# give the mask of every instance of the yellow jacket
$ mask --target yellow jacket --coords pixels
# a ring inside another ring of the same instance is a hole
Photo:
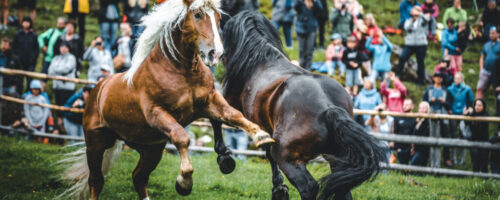
[[[77,0],[78,2],[78,13],[88,14],[90,10],[89,7],[89,0]],[[72,6],[71,1],[73,0],[65,0],[65,2],[63,12],[67,14],[72,13]]]

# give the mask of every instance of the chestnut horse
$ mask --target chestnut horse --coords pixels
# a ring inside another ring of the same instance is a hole
[[[64,178],[74,181],[73,187],[65,193],[81,198],[85,196],[88,184],[92,199],[97,199],[103,187],[104,181],[103,173],[109,172],[109,167],[121,150],[118,140],[122,140],[128,145],[139,152],[140,160],[132,175],[135,189],[141,199],[148,199],[147,184],[150,173],[155,169],[160,160],[167,141],[170,140],[176,147],[181,158],[180,173],[176,180],[176,191],[183,196],[191,193],[193,168],[188,155],[189,137],[184,128],[194,120],[203,117],[222,121],[245,130],[256,142],[258,146],[274,142],[270,136],[257,125],[244,118],[240,112],[230,106],[221,95],[215,90],[212,73],[206,65],[215,64],[224,51],[218,31],[218,22],[220,18],[219,0],[170,0],[155,7],[151,13],[143,18],[143,24],[146,28],[140,37],[133,57],[131,69],[125,73],[117,74],[99,82],[91,92],[83,116],[83,125],[85,133],[86,155],[74,156],[68,160],[78,161],[66,171]]]
[[[379,162],[384,160],[384,155],[376,140],[365,132],[362,126],[353,121],[352,104],[351,99],[343,87],[333,79],[325,76],[313,74],[292,64],[282,49],[279,33],[265,17],[259,13],[243,12],[230,19],[224,26],[223,40],[226,51],[223,61],[226,68],[224,88],[224,95],[230,104],[243,113],[245,117],[258,124],[271,134],[275,142],[266,149],[267,157],[270,161],[273,177],[272,199],[288,199],[288,187],[284,185],[280,169],[298,190],[302,199],[330,199],[333,195],[335,199],[351,199],[350,190],[376,174],[379,169]],[[322,155],[330,163],[331,173],[321,179],[321,187],[306,169],[307,161]],[[222,155],[230,154],[221,137],[221,122],[212,121],[216,138],[216,152]]]

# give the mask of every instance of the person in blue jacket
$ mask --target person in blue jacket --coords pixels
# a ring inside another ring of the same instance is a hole
[[[363,87],[357,96],[354,101],[354,108],[364,110],[374,110],[378,105],[382,104],[382,100],[380,95],[377,91],[370,79],[365,78],[363,85]],[[371,115],[363,115],[363,122],[366,122],[370,116]],[[365,126],[365,130],[370,130],[370,126]]]
[[[75,136],[83,137],[83,131],[82,120],[83,116],[82,113],[65,112],[64,121],[64,127],[68,135]],[[84,108],[88,96],[93,87],[92,85],[88,85],[83,88],[71,96],[65,104],[64,107],[73,108]]]
[[[378,77],[381,77],[381,79],[384,79],[385,75],[386,72],[390,72],[392,68],[391,62],[390,59],[392,53],[393,47],[389,40],[381,33],[379,34],[382,35],[382,39],[381,43],[377,44],[371,44],[373,37],[369,37],[365,45],[368,50],[373,53],[373,61],[372,66],[373,68],[370,75],[370,79],[375,83],[376,82]]]
[[[405,20],[411,18],[410,12],[413,7],[416,6],[420,6],[420,3],[416,0],[403,0],[400,5],[399,7],[400,17],[399,27],[402,28],[404,24]]]
[[[474,96],[470,86],[464,83],[464,75],[460,72],[456,72],[454,78],[454,83],[450,86],[447,89],[451,95],[451,114],[458,115],[464,115],[464,109],[472,106],[474,102]],[[452,160],[454,165],[458,164],[460,165],[465,163],[465,148],[458,149],[461,153],[460,159],[457,162],[457,154],[456,149],[452,149]],[[450,120],[450,133],[452,138],[457,138],[457,129],[459,121],[454,120]]]

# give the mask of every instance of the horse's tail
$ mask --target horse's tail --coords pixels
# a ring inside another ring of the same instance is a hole
[[[336,161],[330,162],[332,173],[322,178],[320,182],[321,184],[320,199],[328,199],[333,195],[337,196],[333,199],[343,199],[352,188],[357,186],[371,177],[375,177],[380,169],[379,162],[387,160],[382,150],[378,145],[378,141],[374,138],[364,131],[363,127],[351,119],[350,114],[340,107],[335,106],[327,109],[322,115],[326,121],[329,134],[329,141]]]
[[[60,178],[64,181],[70,182],[71,186],[57,197],[57,199],[87,199],[87,195],[89,194],[88,177],[89,179],[89,170],[87,162],[86,147],[81,148],[76,151],[66,154],[63,159],[57,163],[66,168]],[[113,147],[105,150],[103,157],[102,168],[102,172],[105,176],[110,170],[113,164],[117,159],[121,153],[123,145],[123,142],[117,140]]]

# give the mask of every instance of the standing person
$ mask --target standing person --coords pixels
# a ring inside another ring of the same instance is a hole
[[[90,10],[89,1],[90,0],[65,0],[64,9],[63,7],[63,12],[69,16],[69,19],[74,20],[78,20],[78,32],[82,39],[83,42],[85,38],[85,21],[86,15],[88,15]]]
[[[498,41],[499,35],[496,27],[492,27],[490,30],[490,41],[484,44],[479,62],[480,71],[479,75],[479,79],[477,85],[476,98],[484,98],[484,92],[489,88],[491,81],[492,77],[492,73],[500,59],[500,44]]]
[[[42,69],[42,73],[48,73],[48,69],[50,65],[50,63],[55,55],[54,54],[54,48],[55,44],[59,38],[64,32],[67,21],[65,17],[59,17],[57,20],[56,28],[53,28],[49,29],[43,33],[38,37],[38,44],[39,46],[42,50],[43,56]]]
[[[411,151],[412,152],[410,152],[412,156],[410,161],[410,165],[422,166],[426,166],[427,165],[427,161],[429,157],[429,147],[422,145],[416,145],[412,144]],[[418,118],[415,127],[413,135],[418,136],[425,137],[429,137],[430,135],[430,120],[428,119],[422,118]],[[429,114],[430,112],[430,104],[424,101],[419,104],[419,113],[422,114]]]
[[[493,27],[498,27],[500,24],[500,17],[499,19],[500,14],[500,10],[498,8],[497,10],[496,0],[488,0],[488,4],[486,8],[484,10],[482,14],[482,17],[479,23],[480,26],[483,27],[483,36],[485,40],[489,40],[489,36],[490,28]]]
[[[341,8],[332,10],[329,17],[332,27],[332,33],[339,33],[342,37],[343,40],[346,40],[352,33],[353,28],[354,30],[354,18],[351,13],[350,14],[347,10],[347,6],[346,4],[342,4]]]
[[[74,56],[75,56],[77,63],[77,77],[79,73],[78,73],[81,69],[81,62],[84,48],[83,45],[83,40],[79,35],[75,33],[75,25],[76,25],[74,21],[70,20],[67,24],[65,29],[65,33],[60,36],[56,42],[54,46],[55,55],[59,55],[60,53],[59,48],[60,50],[60,45],[64,42],[65,42],[69,45],[70,49],[70,53]]]
[[[375,84],[379,76],[382,80],[385,76],[385,74],[391,71],[392,67],[390,59],[392,52],[393,47],[389,40],[383,35],[380,29],[378,34],[381,34],[381,39],[375,44],[373,44],[373,37],[370,36],[366,42],[365,46],[373,55],[373,63],[370,65],[374,67],[371,71],[370,77]]]
[[[104,42],[104,48],[110,51],[113,44],[117,38],[117,34],[119,27],[119,20],[120,16],[119,15],[118,4],[120,0],[100,0],[100,7],[98,15],[98,20],[101,36]]]
[[[460,22],[458,23],[457,34],[457,44],[458,52],[457,50],[458,55],[454,56],[456,65],[457,71],[461,72],[462,70],[462,66],[463,60],[462,56],[465,51],[467,46],[468,46],[469,41],[472,41],[473,39],[470,28],[467,26],[466,22]]]
[[[493,173],[500,174],[500,151],[498,150],[492,150],[491,153],[490,162],[491,172]],[[493,134],[493,135],[489,140],[489,142],[494,143],[500,143],[500,131],[497,133]]]
[[[82,118],[82,113],[65,112],[64,121],[64,127],[68,135],[75,136],[83,137],[84,131],[83,133]],[[91,85],[86,85],[82,90],[77,92],[71,96],[65,104],[64,106],[70,108],[78,108],[83,109],[84,107],[90,92],[92,89]]]
[[[123,12],[126,18],[126,22],[130,24],[131,28],[131,36],[134,41],[138,39],[141,33],[144,31],[145,27],[140,24],[140,22],[141,18],[147,14],[149,9],[148,2],[147,0],[122,0],[123,6]]]
[[[415,128],[417,122],[415,118],[399,117],[395,117],[393,124],[394,134],[403,135],[413,135]],[[395,143],[394,148],[397,153],[397,158],[400,164],[409,164],[411,156],[411,145],[402,143]],[[403,106],[403,113],[412,113],[414,106],[412,99],[405,99]]]
[[[365,122],[365,125],[371,127],[371,132],[379,133],[384,134],[392,134],[393,120],[394,119],[390,116],[381,115],[379,116],[371,115],[369,119]],[[390,148],[392,148],[393,143],[390,143],[386,141],[380,141],[379,144],[384,150],[386,154],[387,160],[388,161],[390,160],[391,154]],[[385,105],[381,104],[381,105],[376,107],[375,110],[380,112],[385,110]]]
[[[295,12],[293,8],[293,0],[273,0],[272,3],[273,8],[272,15],[272,21],[274,25],[278,30],[282,27],[283,27],[283,32],[285,39],[286,48],[291,49],[293,48],[292,31],[292,27],[294,20],[295,16]]]
[[[0,15],[3,17],[3,21],[1,25],[0,23],[0,31],[4,31],[8,30],[8,25],[9,7],[9,0],[0,0],[0,8],[2,12],[3,10],[3,15]]]
[[[20,58],[18,63],[20,65],[16,68],[23,70],[33,72],[36,66],[36,62],[39,54],[39,49],[36,32],[33,29],[33,23],[30,17],[25,17],[22,21],[22,28],[19,32],[14,35],[13,46],[13,53],[15,57]],[[26,76],[27,84],[31,82],[32,78]],[[18,88],[18,93],[22,95],[23,88]]]
[[[326,65],[328,69],[328,74],[332,76],[335,75],[335,70],[338,66],[339,68],[339,73],[341,76],[345,76],[346,66],[342,60],[345,49],[343,45],[342,44],[342,39],[340,35],[341,34],[333,34],[331,38],[331,43],[328,47],[325,53],[326,61]]]
[[[383,100],[385,103],[388,111],[397,112],[404,112],[403,108],[404,100],[407,96],[407,90],[405,86],[394,73],[390,72],[392,73],[387,73],[383,82],[381,83],[380,88],[380,92],[383,97]]]
[[[316,48],[324,50],[325,34],[325,26],[328,21],[329,15],[328,9],[327,2],[326,0],[320,0],[320,2],[322,6],[322,8],[320,12],[316,13],[316,17],[318,21],[318,35],[319,33],[318,40],[318,45],[316,45],[316,39],[315,42],[315,46]]]
[[[457,22],[462,21],[467,22],[467,14],[466,10],[461,7],[461,0],[454,0],[453,2],[453,6],[449,8],[446,9],[443,18],[443,24],[446,24],[448,19],[450,18],[455,19],[453,20]]]
[[[464,109],[472,106],[474,99],[473,93],[470,87],[464,83],[464,76],[461,72],[457,72],[454,77],[454,83],[450,86],[447,89],[451,95],[452,99],[451,104],[451,114],[456,115],[460,115],[464,114]],[[457,161],[457,148],[453,148],[453,152],[452,159],[454,164],[458,164],[460,165],[464,164],[465,160],[465,149],[461,148],[461,156],[459,161]],[[452,138],[456,138],[457,134],[456,134],[459,121],[455,120],[450,120],[450,133]],[[460,137],[462,135],[458,135]]]
[[[462,56],[460,53],[461,49],[457,46],[458,44],[458,33],[456,28],[455,30],[455,22],[453,18],[449,18],[447,21],[447,28],[442,31],[441,39],[443,58],[451,57],[450,58],[450,69],[457,72],[459,67],[461,70],[462,60]]]
[[[20,21],[21,24],[22,22],[21,20],[25,17],[24,12],[25,14],[25,8],[28,8],[29,10],[29,16],[32,20],[34,23],[36,16],[36,1],[38,0],[18,0],[17,3],[17,10],[18,18]]]
[[[423,94],[422,101],[429,102],[430,106],[430,112],[438,114],[448,114],[448,111],[451,104],[451,95],[447,89],[442,87],[442,75],[438,72],[433,74],[433,85],[428,87]],[[434,137],[442,137],[449,138],[450,136],[448,130],[449,120],[434,120],[431,122],[439,125],[439,135],[431,135]],[[443,153],[444,160],[446,165],[451,166],[452,164],[449,154],[449,148],[444,148]]]
[[[354,108],[362,110],[373,110],[378,106],[382,104],[382,100],[380,95],[375,88],[369,78],[365,78],[364,80],[363,87],[356,98],[354,100]],[[367,121],[370,116],[368,115],[362,115],[362,124],[365,128],[365,130],[369,131],[371,127],[365,126],[365,122]]]
[[[488,173],[488,164],[489,150],[482,149],[476,148],[471,148],[469,149],[474,172],[479,172]],[[470,141],[484,142],[488,141],[489,133],[489,122],[468,121],[471,133]],[[489,116],[487,110],[486,102],[482,99],[475,99],[473,107],[469,107],[468,109],[464,109],[464,114],[475,117],[484,117]]]
[[[415,53],[417,58],[417,63],[418,67],[417,72],[418,76],[417,80],[417,84],[424,85],[425,75],[425,60],[428,42],[427,39],[427,27],[429,19],[423,15],[422,16],[421,7],[415,6],[411,11],[412,18],[407,19],[404,24],[404,29],[407,33],[405,40],[405,44],[402,52],[399,58],[399,61],[397,69],[397,76],[400,78],[404,70],[405,63],[407,62],[411,55]]]
[[[416,0],[403,0],[400,5],[399,7],[400,19],[398,27],[403,28],[404,24],[406,20],[412,18],[411,14],[411,10],[416,6],[420,6],[420,3]]]
[[[356,39],[351,35],[347,40],[347,48],[343,51],[342,61],[346,67],[346,78],[345,82],[346,90],[354,96],[358,96],[358,86],[362,84],[361,71],[360,69],[362,61],[362,55],[356,47]],[[352,87],[352,92],[351,90]]]
[[[119,37],[117,41],[113,47],[113,51],[115,51],[116,55],[113,59],[113,63],[114,67],[117,71],[118,72],[122,72],[127,71],[130,67],[131,65],[132,53],[134,45],[133,39],[131,38],[131,34],[132,30],[129,23],[123,23],[120,25],[122,36]]]
[[[10,69],[17,69],[19,60],[17,56],[13,56],[12,50],[12,41],[5,37],[1,39],[0,50],[0,66]],[[3,75],[3,93],[8,95],[12,95],[12,94],[16,93],[21,96],[23,87],[23,77],[19,76],[15,76]]]
[[[321,3],[317,0],[299,0],[295,6],[295,9],[297,13],[297,20],[295,29],[298,37],[299,48],[300,66],[305,69],[309,70],[313,59],[314,43],[316,36],[316,31],[318,27],[318,23],[315,17],[314,13],[320,12],[322,8]]]
[[[76,64],[76,58],[70,52],[70,46],[67,42],[63,42],[60,46],[60,55],[55,56],[50,65],[49,70],[49,75],[62,76],[69,78],[75,78]],[[53,89],[55,96],[56,104],[62,106],[64,105],[69,98],[74,92],[76,86],[74,82],[65,81],[53,80]]]
[[[439,14],[439,8],[435,2],[435,0],[425,0],[421,7],[424,14],[425,15],[429,18],[429,22],[428,31],[429,31],[428,36],[428,40],[431,41],[435,42],[437,39],[436,40],[437,21]]]
[[[88,72],[88,80],[93,81],[97,81],[97,78],[101,75],[102,75],[101,71],[101,67],[107,65],[105,66],[110,66],[111,74],[113,74],[113,62],[111,54],[108,50],[104,49],[104,45],[102,37],[98,36],[96,39],[91,42],[91,46],[87,48],[83,56],[83,59],[86,60],[90,61]]]

